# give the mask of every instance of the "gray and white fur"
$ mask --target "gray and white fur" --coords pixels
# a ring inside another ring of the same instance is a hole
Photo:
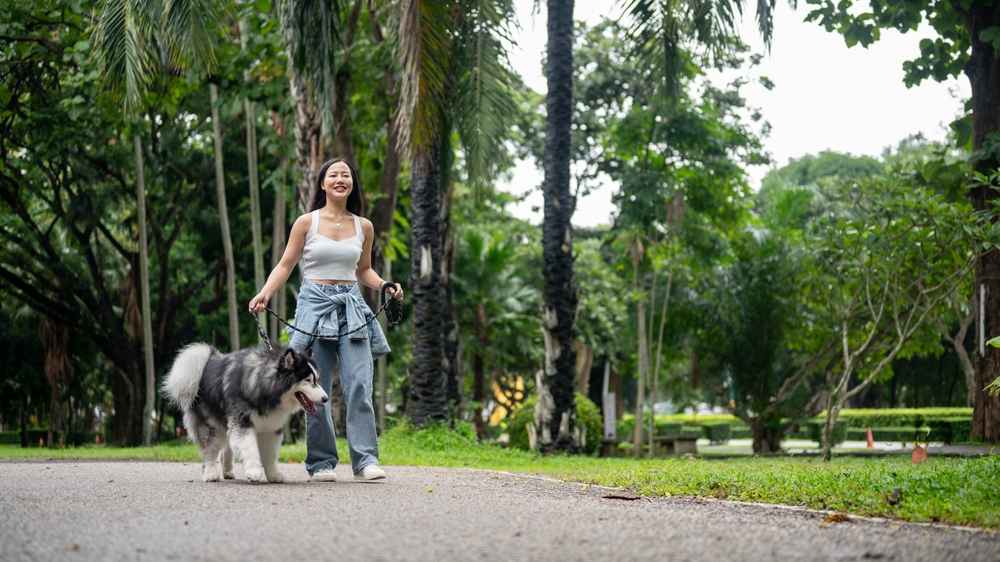
[[[235,451],[244,468],[247,479],[252,482],[280,482],[284,479],[277,468],[278,454],[283,436],[283,428],[290,416],[304,409],[312,414],[316,412],[317,405],[328,402],[328,397],[320,385],[315,365],[307,355],[288,349],[269,351],[259,348],[249,348],[230,353],[222,353],[204,342],[187,345],[179,352],[161,389],[164,395],[182,410],[185,428],[191,440],[199,446],[203,461],[202,477],[204,481],[218,481],[224,478],[233,478],[231,451]]]

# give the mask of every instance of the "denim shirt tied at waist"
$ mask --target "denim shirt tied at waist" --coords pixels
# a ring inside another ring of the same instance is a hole
[[[301,329],[325,336],[332,336],[331,340],[336,340],[339,332],[341,310],[345,315],[347,337],[352,341],[368,340],[373,357],[384,355],[391,351],[384,333],[380,324],[363,298],[357,285],[353,285],[349,291],[336,293],[323,289],[324,285],[305,281],[301,286],[297,303],[295,325]],[[311,336],[288,329],[292,343],[298,338],[304,338],[307,343]]]

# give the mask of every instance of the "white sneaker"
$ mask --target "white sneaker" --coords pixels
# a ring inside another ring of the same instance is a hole
[[[354,474],[354,479],[359,480],[366,481],[383,480],[387,478],[386,472],[376,464],[370,464],[362,469],[360,472]]]
[[[333,468],[322,468],[313,473],[310,477],[310,481],[323,482],[333,482],[337,481],[337,477]]]

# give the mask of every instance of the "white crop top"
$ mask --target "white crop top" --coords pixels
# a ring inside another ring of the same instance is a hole
[[[359,218],[354,216],[355,236],[342,240],[335,240],[318,233],[318,228],[320,217],[319,209],[311,213],[311,224],[305,240],[302,254],[299,264],[303,278],[308,279],[352,280],[356,282],[356,270],[363,248],[364,235]]]

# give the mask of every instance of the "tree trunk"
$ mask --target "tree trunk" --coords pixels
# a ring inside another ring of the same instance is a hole
[[[1000,164],[995,152],[982,157],[985,141],[1000,130],[1000,59],[991,44],[981,40],[981,33],[1000,24],[1000,6],[987,3],[971,6],[968,21],[971,44],[971,56],[964,70],[971,84],[973,115],[973,130],[974,166],[976,170],[986,174],[996,171]],[[994,249],[978,257],[975,269],[974,293],[980,298],[977,346],[979,353],[974,384],[976,392],[971,437],[989,442],[1000,442],[1000,396],[990,394],[983,389],[1000,373],[1000,349],[982,345],[985,341],[1000,334],[1000,251]],[[990,210],[1000,193],[988,187],[979,187],[970,191],[973,207],[977,212]]]
[[[590,391],[590,376],[593,366],[594,350],[581,340],[575,340],[574,345],[576,352],[576,360],[575,369],[576,375],[575,392],[589,397]]]
[[[971,407],[975,405],[976,389],[976,372],[975,367],[970,357],[965,343],[969,329],[978,316],[977,299],[975,294],[971,300],[967,314],[959,320],[959,330],[953,335],[949,333],[947,327],[943,327],[942,331],[944,338],[948,340],[958,358],[964,377],[966,388],[966,405]]]
[[[449,147],[448,154],[442,154],[442,185],[447,185],[440,216],[442,217],[442,246],[443,260],[441,278],[443,286],[444,306],[442,310],[442,336],[444,343],[443,353],[447,396],[446,400],[449,419],[453,421],[459,419],[461,399],[461,375],[459,345],[459,329],[453,303],[453,287],[451,283],[451,274],[454,268],[455,238],[452,228],[450,209],[454,192],[454,184],[450,179],[451,156]]]
[[[406,407],[408,415],[417,426],[447,419],[447,396],[444,363],[441,312],[445,297],[441,280],[442,260],[440,211],[442,206],[440,158],[441,142],[432,142],[430,146],[414,152],[411,176],[411,287],[413,298],[413,356],[409,371],[409,393]]]
[[[833,439],[833,431],[841,408],[840,404],[841,400],[836,392],[832,392],[829,397],[827,403],[826,414],[821,438],[822,458],[825,461],[830,461],[832,457]]]
[[[474,329],[478,342],[478,346],[473,352],[473,401],[474,405],[473,414],[473,419],[477,435],[481,440],[485,435],[485,429],[483,421],[483,412],[485,401],[485,353],[488,348],[489,342],[487,331],[487,321],[484,303],[478,303],[476,311]]]
[[[750,425],[752,436],[752,449],[755,454],[762,454],[777,453],[781,451],[781,441],[783,434],[781,427],[758,417],[752,419]]]
[[[299,211],[306,212],[316,187],[316,176],[322,163],[322,153],[321,125],[318,110],[303,78],[295,69],[294,65],[290,68],[289,91],[295,105],[295,125],[296,159],[301,175],[296,191]],[[292,56],[289,52],[289,61]]]
[[[250,196],[250,205],[252,240],[254,259],[254,282],[255,291],[264,286],[265,274],[263,262],[263,249],[260,202],[259,193],[258,146],[256,134],[256,113],[255,104],[246,96],[243,101],[245,118],[247,160]],[[246,52],[247,48],[247,22],[242,18],[239,23],[241,51]],[[244,71],[244,82],[250,83],[250,71]]]
[[[226,278],[230,347],[231,351],[237,351],[240,347],[235,278],[235,264],[230,232],[224,180],[224,173],[222,143],[222,127],[219,109],[218,86],[212,82],[210,89],[213,130],[217,201],[226,270]]]
[[[68,327],[59,321],[43,317],[39,325],[39,330],[44,350],[44,372],[50,388],[49,417],[47,443],[49,447],[63,447],[69,430],[69,426],[64,415],[66,409],[63,404],[63,396],[69,384],[72,372],[72,368],[69,359],[69,342],[70,335]]]
[[[570,192],[570,157],[573,104],[573,0],[547,0],[547,63],[545,71],[548,88],[546,99],[546,134],[544,152],[544,220],[543,227],[544,289],[543,331],[545,343],[545,367],[539,381],[552,398],[551,412],[543,408],[538,411],[537,444],[541,450],[574,450],[580,446],[576,437],[574,386],[575,379],[574,320],[577,304],[577,294],[573,274],[573,261],[571,219],[574,204]]]
[[[277,267],[286,246],[287,204],[287,186],[285,181],[280,181],[275,191],[273,214],[272,250],[271,268]],[[271,116],[272,125],[278,138],[284,142],[286,128],[279,113],[272,110]],[[279,317],[285,318],[285,290],[281,289],[275,296],[277,300],[273,307]],[[269,333],[276,342],[279,338],[279,332],[281,328],[276,317],[271,314],[270,319]],[[279,170],[283,180],[288,180],[288,159],[282,155],[279,162]]]
[[[142,424],[142,443],[147,446],[151,444],[152,436],[152,421],[155,398],[155,377],[151,315],[148,257],[146,226],[144,163],[141,140],[137,133],[134,140],[137,180],[136,186],[137,194],[137,211],[139,226],[139,264],[140,280],[142,331],[145,371],[145,391]]]
[[[385,431],[385,420],[387,397],[388,384],[387,359],[383,354],[377,359],[376,370],[376,382],[377,392],[376,415],[379,433]],[[392,282],[393,278],[392,273],[392,264],[391,260],[386,260],[382,275],[385,280]],[[384,317],[380,317],[379,321],[383,323],[383,328],[387,327]]]

